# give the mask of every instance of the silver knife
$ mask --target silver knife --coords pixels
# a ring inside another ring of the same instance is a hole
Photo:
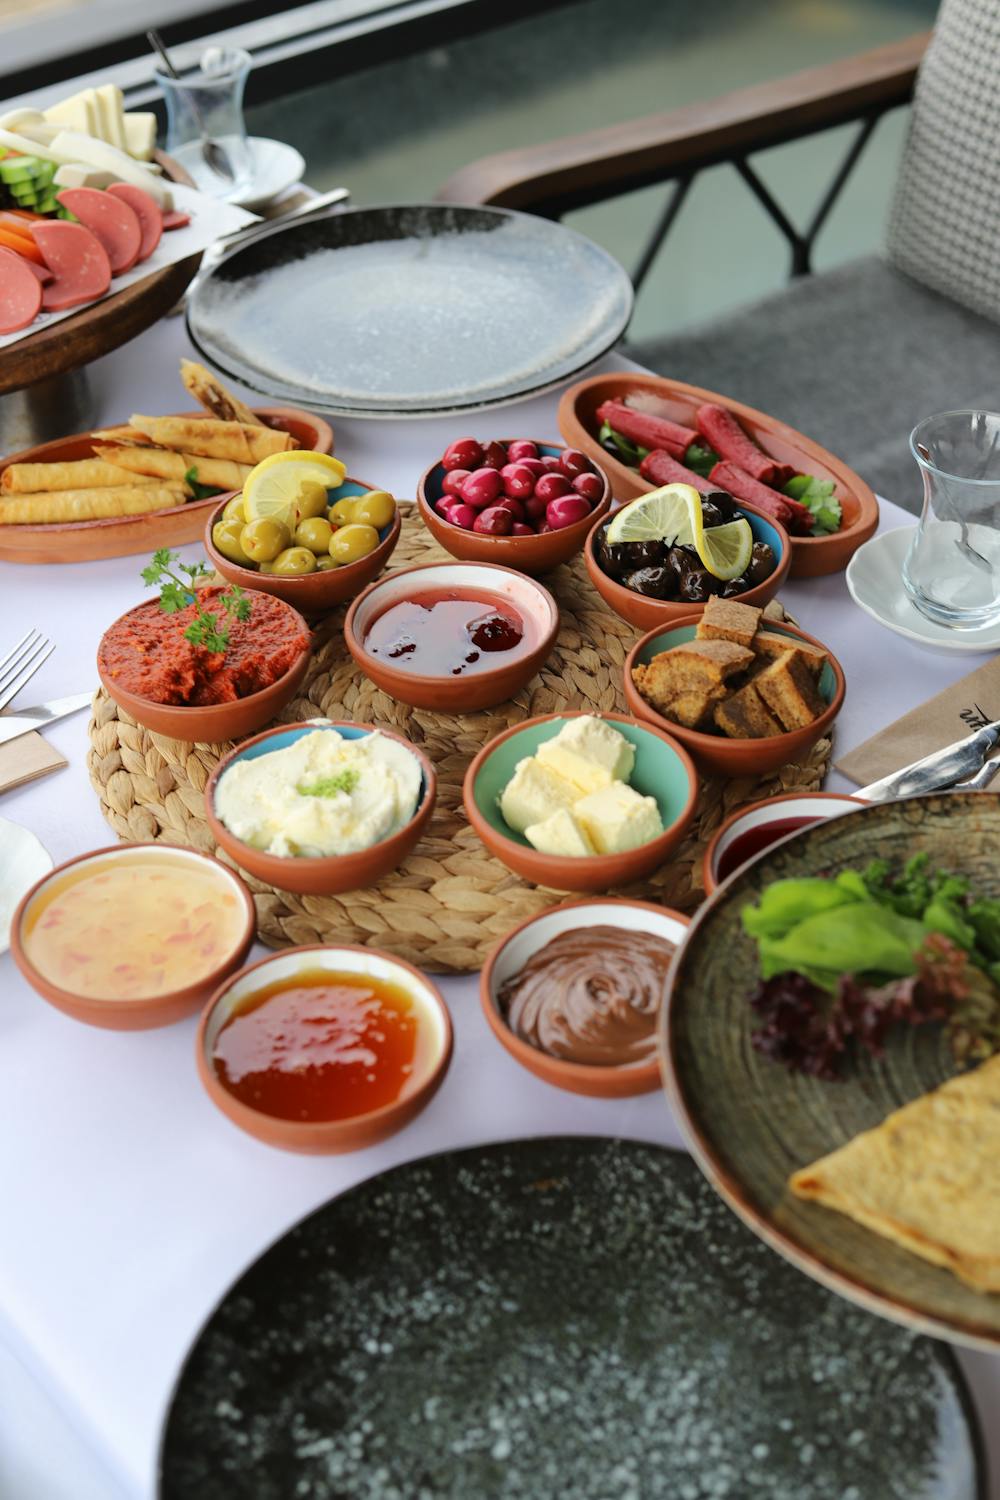
[[[89,707],[92,701],[93,693],[82,693],[49,702],[16,714],[0,713],[0,744],[5,743],[33,730]]]
[[[881,802],[919,795],[952,786],[958,781],[972,776],[981,769],[989,753],[1000,741],[1000,720],[991,722],[965,738],[957,741],[859,790],[855,795],[871,802]]]

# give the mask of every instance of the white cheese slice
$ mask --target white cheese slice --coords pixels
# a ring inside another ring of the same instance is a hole
[[[37,125],[46,121],[42,111],[26,107],[24,108],[17,108],[0,115],[0,127],[11,130],[24,130],[31,125]]]
[[[51,158],[63,163],[80,163],[106,170],[114,174],[116,180],[134,184],[149,193],[165,211],[172,207],[172,198],[166,185],[152,173],[125,153],[112,146],[74,131],[61,131],[47,151]],[[4,141],[0,133],[0,145]]]
[[[105,189],[118,179],[114,173],[81,163],[66,163],[57,168],[54,180],[57,187],[62,188],[87,187]]]
[[[150,161],[156,144],[157,122],[155,114],[148,112],[128,112],[123,115],[124,146],[130,155],[142,161]]]
[[[101,138],[121,150],[127,151],[124,127],[123,97],[121,89],[112,84],[106,84],[95,88],[95,99],[99,120]]]
[[[38,143],[19,133],[7,128],[0,127],[0,145],[22,154],[33,155],[42,159],[59,163],[73,159],[64,151],[58,152],[54,143],[46,144]]]
[[[56,104],[44,112],[46,121],[65,129],[75,130],[98,139],[102,138],[100,115],[95,90],[91,88],[82,91]]]

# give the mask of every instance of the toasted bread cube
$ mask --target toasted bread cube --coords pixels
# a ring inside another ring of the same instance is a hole
[[[727,737],[755,739],[777,735],[782,732],[782,725],[772,715],[757,691],[753,681],[718,705],[714,711],[714,722]]]
[[[712,595],[707,602],[696,630],[696,638],[700,640],[716,639],[729,641],[745,648],[751,647],[761,616],[761,609]]]
[[[684,690],[682,670],[672,664],[670,652],[660,654],[647,664],[639,664],[632,669],[632,677],[637,690],[648,703],[660,712],[664,712],[671,700]]]
[[[753,684],[770,711],[778,719],[786,731],[808,726],[825,710],[825,705],[817,690],[812,674],[796,653],[786,652],[753,679]]]
[[[706,725],[710,720],[713,708],[725,699],[726,691],[724,686],[720,685],[715,687],[699,689],[695,688],[689,689],[673,698],[662,712],[665,717],[682,726],[693,729],[698,729]]]
[[[668,652],[673,670],[680,674],[682,689],[690,686],[717,685],[750,666],[754,659],[753,652],[731,641],[718,639],[704,640],[696,639],[673,648]]]
[[[766,664],[776,660],[786,653],[790,653],[808,668],[813,677],[818,679],[828,658],[828,652],[796,638],[765,630],[759,630],[753,642],[753,650],[760,663]]]

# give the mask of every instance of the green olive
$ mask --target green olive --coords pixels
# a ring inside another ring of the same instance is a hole
[[[383,490],[373,490],[359,497],[354,503],[352,521],[369,525],[379,530],[390,524],[395,514],[395,502],[391,494]]]
[[[238,520],[242,526],[247,520],[245,512],[242,492],[234,495],[226,504],[223,511],[222,519],[227,521]]]
[[[214,524],[212,531],[212,541],[216,548],[226,559],[243,567],[251,568],[255,566],[254,560],[246,554],[241,544],[241,535],[244,528],[241,521],[234,519],[222,519]]]
[[[288,527],[282,522],[269,518],[263,518],[250,522],[244,526],[241,533],[241,544],[245,553],[255,561],[261,563],[274,561],[280,553],[290,546],[291,538]]]
[[[274,562],[259,563],[258,570],[261,574],[272,575],[276,572]]]
[[[328,555],[326,556],[316,556],[316,569],[319,571],[335,570],[339,565],[333,558]]]
[[[353,509],[358,497],[345,497],[335,502],[330,508],[327,516],[333,525],[342,527],[354,521]]]
[[[293,538],[295,545],[305,547],[317,555],[327,554],[333,529],[329,522],[324,517],[314,516],[300,522]]]
[[[344,565],[368,556],[378,546],[379,540],[377,531],[371,525],[349,524],[333,533],[329,545],[330,556],[339,564]]]
[[[311,573],[317,569],[316,558],[313,552],[304,546],[292,546],[282,551],[273,561],[273,571],[276,575],[287,576],[299,576]]]
[[[325,516],[328,502],[328,493],[325,487],[317,481],[307,481],[300,482],[296,503],[300,519]]]

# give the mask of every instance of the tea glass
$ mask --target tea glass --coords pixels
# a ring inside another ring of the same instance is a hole
[[[190,175],[198,189],[221,200],[238,196],[253,180],[254,163],[243,112],[243,95],[252,60],[248,53],[238,48],[211,48],[203,54],[199,66],[174,78],[157,68],[154,75],[166,102],[167,122],[166,150]],[[214,168],[220,161],[224,168],[227,162],[233,177]]]

